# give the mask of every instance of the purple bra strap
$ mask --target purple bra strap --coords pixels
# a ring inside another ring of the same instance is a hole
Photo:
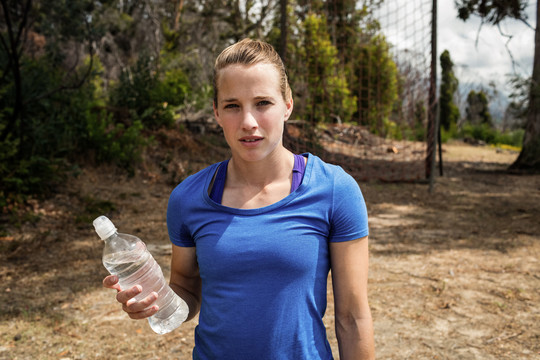
[[[229,159],[228,159],[220,163],[210,194],[210,198],[217,203],[221,204],[224,188],[226,178],[227,170]]]
[[[226,178],[228,162],[230,160],[225,160],[220,164],[209,196],[214,201],[221,204],[224,187]],[[291,188],[290,192],[293,192],[301,185],[306,166],[304,156],[294,154],[294,162]]]
[[[301,185],[306,165],[304,156],[300,155],[294,154],[294,161],[293,172],[292,176],[291,193],[293,192]]]

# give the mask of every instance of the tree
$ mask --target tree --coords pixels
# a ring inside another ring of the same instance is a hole
[[[310,118],[314,123],[323,122],[330,122],[332,118],[344,122],[349,121],[356,108],[356,97],[351,94],[343,68],[339,61],[338,51],[331,41],[325,16],[311,13],[306,18],[302,25],[304,37],[302,47],[298,52],[304,72],[297,69],[294,83],[302,81],[307,86],[301,87],[304,91],[299,98],[299,111],[305,111],[304,115]]]
[[[51,182],[59,179],[58,170],[63,166],[62,159],[67,154],[74,154],[78,136],[84,132],[85,123],[80,119],[86,117],[92,86],[86,86],[93,73],[93,51],[94,29],[90,21],[94,3],[90,0],[80,0],[67,2],[49,2],[37,0],[16,1],[12,0],[0,0],[0,207],[4,206],[9,194],[17,195],[47,191]]]
[[[439,101],[440,107],[440,124],[445,130],[449,130],[451,127],[456,125],[460,115],[459,110],[454,101],[454,96],[457,90],[459,82],[454,74],[453,69],[454,65],[450,57],[450,55],[447,49],[440,55],[441,73],[440,97]]]
[[[398,74],[397,67],[391,56],[390,49],[390,45],[382,34],[371,37],[370,42],[358,48],[358,54],[355,61],[351,62],[353,77],[353,93],[357,94],[358,98],[358,108],[355,117],[360,124],[368,126],[372,132],[384,132],[385,124],[389,124],[391,112],[394,104],[398,97],[398,87],[397,78]]]
[[[540,1],[536,2],[536,20],[534,52],[532,79],[529,90],[529,102],[522,150],[516,161],[509,168],[513,170],[523,171],[540,172],[540,26],[537,24],[540,19]],[[458,10],[458,17],[465,21],[473,14],[480,16],[482,20],[493,25],[498,26],[503,19],[511,18],[526,22],[526,18],[525,11],[528,1],[524,0],[498,1],[496,0],[458,0],[456,3]]]
[[[400,103],[400,96],[399,72],[390,52],[392,46],[380,32],[380,25],[375,19],[372,10],[374,6],[365,2],[359,7],[357,1],[347,0],[343,1],[331,0],[326,2],[326,11],[328,18],[328,24],[334,44],[339,51],[339,57],[346,70],[351,93],[356,96],[356,109],[352,119],[370,128],[370,130],[381,135],[390,135],[392,129],[399,129],[391,118],[393,107]]]
[[[510,79],[510,84],[512,88],[512,92],[509,96],[510,102],[508,105],[504,115],[503,130],[509,130],[523,129],[525,126],[525,121],[527,117],[528,103],[528,90],[530,87],[530,78],[525,79],[518,75],[513,75]]]
[[[482,90],[477,91],[471,90],[467,97],[466,120],[473,125],[484,125],[492,126],[492,119],[491,115],[489,111],[489,101],[486,93]]]

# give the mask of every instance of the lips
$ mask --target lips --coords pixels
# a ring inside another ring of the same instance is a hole
[[[240,142],[247,144],[254,144],[264,139],[262,138],[264,137],[252,136],[247,136],[239,139]]]

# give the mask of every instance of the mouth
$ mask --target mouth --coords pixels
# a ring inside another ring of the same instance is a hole
[[[263,138],[261,137],[255,137],[251,136],[249,137],[244,137],[239,140],[239,141],[243,143],[250,144],[256,143],[263,140]]]

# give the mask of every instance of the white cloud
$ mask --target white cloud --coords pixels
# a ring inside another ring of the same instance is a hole
[[[505,45],[508,39],[500,34],[499,29],[491,25],[485,24],[479,29],[481,22],[479,17],[472,17],[466,23],[457,18],[457,12],[453,0],[443,0],[438,2],[438,54],[447,49],[456,67],[456,74],[461,83],[479,83],[487,85],[491,81],[495,82],[503,93],[509,91],[506,87],[507,75],[515,71],[523,76],[530,76],[532,69],[532,64],[534,49],[534,31],[519,20],[505,20],[500,26],[502,33],[512,35],[512,39]],[[530,1],[527,11],[529,15],[528,23],[534,27],[536,22],[534,9],[536,4]],[[516,65],[512,66],[512,56]]]
[[[485,23],[480,29],[481,19],[475,15],[465,22],[457,18],[457,11],[454,0],[438,0],[438,29],[437,60],[444,50],[448,50],[455,65],[454,71],[460,83],[459,96],[462,103],[468,92],[481,86],[489,90],[489,83],[495,84],[498,95],[492,101],[492,107],[497,107],[496,112],[500,114],[504,112],[511,89],[508,83],[508,75],[515,72],[524,77],[531,76],[534,51],[534,30],[530,28],[536,25],[536,0],[530,0],[526,10],[530,27],[518,20],[506,20],[500,24],[502,33],[512,35],[512,39],[506,44],[507,38],[501,35],[497,27]],[[420,62],[414,65],[429,77],[432,0],[385,0],[379,10],[375,11],[376,16],[380,20],[383,32],[398,53],[406,48],[424,55],[414,59]],[[440,78],[440,64],[438,60],[438,75]]]

